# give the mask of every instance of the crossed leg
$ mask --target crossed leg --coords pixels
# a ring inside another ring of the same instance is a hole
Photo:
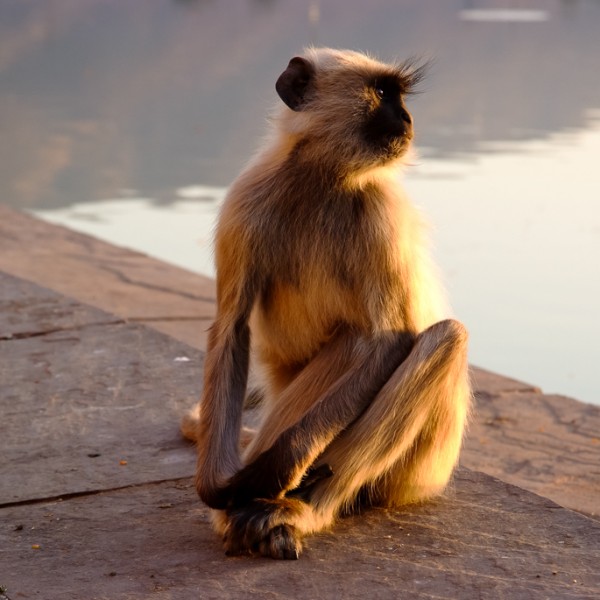
[[[226,551],[230,554],[254,552],[275,558],[297,558],[302,548],[301,536],[327,527],[343,509],[351,507],[361,490],[367,490],[373,502],[390,506],[423,500],[441,493],[448,481],[457,460],[470,401],[466,357],[467,335],[463,326],[456,321],[448,320],[433,325],[418,336],[408,357],[400,362],[365,410],[358,412],[354,421],[331,441],[309,469],[303,485],[275,498],[254,498],[247,502],[219,512],[215,521],[224,536]]]

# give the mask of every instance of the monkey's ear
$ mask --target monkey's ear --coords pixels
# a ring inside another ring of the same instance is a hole
[[[313,65],[307,60],[301,57],[294,57],[290,61],[285,71],[281,74],[276,83],[276,91],[285,104],[294,111],[298,111],[302,110],[306,101],[307,93],[311,86],[315,72]]]

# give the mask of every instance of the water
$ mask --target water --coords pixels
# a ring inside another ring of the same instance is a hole
[[[210,273],[210,228],[225,189],[260,141],[269,107],[277,102],[272,85],[290,57],[308,43],[368,50],[384,59],[416,55],[434,59],[423,93],[409,100],[417,126],[419,159],[407,175],[406,186],[432,222],[436,256],[445,274],[455,312],[471,330],[471,359],[474,363],[589,402],[600,403],[600,386],[593,371],[598,358],[600,277],[600,78],[596,75],[600,47],[600,4],[599,0],[530,1],[525,3],[482,1],[347,1],[237,0],[136,2],[132,0],[0,0],[0,198],[6,203],[122,245],[126,245],[200,272]]]

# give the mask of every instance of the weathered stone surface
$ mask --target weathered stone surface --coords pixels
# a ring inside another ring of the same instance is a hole
[[[480,470],[550,498],[562,505],[600,518],[600,406],[588,405],[566,397],[530,392],[487,393],[480,390],[476,396],[475,418],[468,434],[461,458],[462,463],[470,468]]]
[[[0,389],[2,456],[0,475],[0,504],[100,489],[108,489],[144,482],[187,476],[193,473],[194,450],[180,438],[177,427],[181,415],[193,404],[201,388],[202,368],[201,353],[171,338],[139,325],[123,323],[116,317],[60,296],[54,292],[0,273]]]
[[[460,470],[445,499],[400,511],[371,510],[339,522],[330,533],[309,538],[302,560],[290,563],[244,557],[225,559],[219,540],[210,528],[208,511],[198,502],[189,474],[193,471],[194,451],[180,439],[177,428],[180,415],[195,400],[201,381],[201,353],[162,334],[77,303],[31,283],[2,274],[0,278],[0,383],[2,457],[0,472],[0,586],[7,588],[3,598],[85,599],[206,598],[365,598],[596,598],[600,592],[600,524],[528,492],[475,472]],[[536,396],[534,391],[508,392],[521,396]]]
[[[52,291],[40,287],[33,292],[34,286],[29,282],[0,272],[0,340],[23,339],[62,331],[66,331],[86,327],[124,323],[124,320],[114,315],[94,310],[73,299],[62,296]]]
[[[33,217],[0,204],[0,271],[32,281],[88,304],[92,305],[129,320],[152,324],[154,328],[197,347],[203,347],[206,340],[206,330],[213,317],[215,293],[212,280],[151,258],[141,253],[111,245],[96,239],[59,226],[49,224]]]
[[[473,390],[476,395],[482,393],[489,395],[493,395],[513,393],[535,392],[541,393],[540,388],[531,384],[512,379],[505,376],[494,373],[478,367],[471,367],[470,373]]]
[[[220,542],[210,528],[208,511],[199,505],[190,480],[129,488],[79,498],[3,508],[0,534],[1,580],[11,599],[40,597],[46,600],[181,598],[231,599],[262,598],[379,598],[537,599],[596,599],[600,591],[600,525],[530,493],[478,473],[462,471],[448,496],[436,502],[402,511],[370,510],[362,515],[341,520],[331,532],[310,538],[299,561],[283,562],[247,557],[225,558]]]

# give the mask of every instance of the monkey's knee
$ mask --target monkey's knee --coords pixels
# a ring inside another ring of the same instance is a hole
[[[463,371],[466,367],[468,343],[468,332],[462,323],[453,319],[448,319],[436,323],[419,334],[415,347],[419,349],[417,353],[422,355],[430,365],[430,368],[439,374],[450,368],[456,373]]]
[[[427,336],[439,341],[441,343],[449,345],[458,348],[466,348],[469,336],[467,329],[460,321],[453,319],[448,319],[438,322],[428,328],[419,335],[423,336]]]

